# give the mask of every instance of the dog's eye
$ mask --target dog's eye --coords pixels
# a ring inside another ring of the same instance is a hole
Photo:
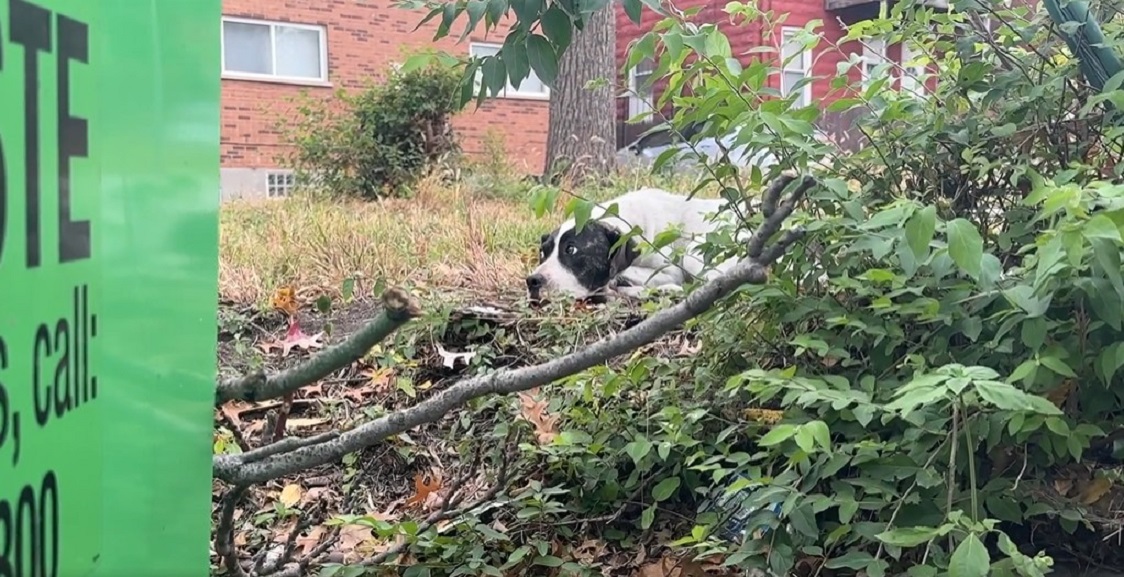
[[[577,247],[573,245],[569,245],[565,250],[568,255],[573,255],[577,253]]]

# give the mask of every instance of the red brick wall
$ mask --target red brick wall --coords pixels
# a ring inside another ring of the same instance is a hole
[[[826,103],[843,96],[840,90],[831,88],[831,79],[836,76],[838,64],[847,60],[850,53],[862,54],[862,45],[858,42],[841,43],[845,33],[836,16],[842,17],[846,21],[855,17],[825,12],[822,0],[760,0],[757,5],[762,12],[772,12],[774,20],[784,15],[784,21],[771,30],[766,30],[760,21],[745,23],[740,19],[734,24],[724,9],[726,0],[678,0],[674,4],[677,9],[703,8],[691,19],[697,23],[717,23],[720,29],[729,39],[733,53],[745,67],[752,61],[779,58],[779,53],[747,53],[753,48],[763,46],[779,47],[781,27],[803,27],[813,19],[822,22],[816,30],[823,38],[812,54],[812,75],[817,77],[812,83],[812,98]],[[618,67],[625,65],[629,44],[641,37],[663,17],[644,7],[639,25],[632,22],[618,2],[616,10],[618,31],[616,50]],[[619,122],[627,120],[627,98],[619,98],[617,111]],[[887,58],[900,62],[900,47],[893,45],[887,48]],[[775,89],[780,87],[780,74],[772,74],[768,85]],[[859,81],[861,71],[856,65],[849,74],[852,81]],[[657,81],[655,88],[657,94],[666,88],[666,82]],[[623,89],[627,87],[627,76],[619,80]]]
[[[402,50],[432,46],[432,38],[440,17],[413,31],[426,12],[398,9],[388,0],[223,0],[223,15],[326,26],[330,87],[307,86],[229,79],[222,79],[222,167],[277,167],[277,156],[285,151],[274,125],[291,113],[288,99],[303,91],[329,96],[340,87],[352,88],[381,73],[390,62],[403,60]],[[537,173],[542,170],[548,123],[548,102],[544,100],[516,99],[494,99],[478,109],[472,103],[453,120],[462,146],[470,154],[482,153],[484,136],[490,129],[502,137],[510,159],[519,169]],[[474,35],[461,44],[455,43],[466,20],[462,18],[454,27],[453,34],[437,44],[438,48],[457,54],[468,54],[469,40],[484,41],[483,34]],[[502,37],[485,39],[491,42],[502,42]],[[500,31],[508,25],[501,22]]]

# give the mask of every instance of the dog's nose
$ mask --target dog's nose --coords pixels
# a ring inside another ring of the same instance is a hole
[[[528,290],[533,291],[538,291],[543,287],[544,283],[544,279],[541,275],[537,274],[532,274],[526,278],[526,283]]]

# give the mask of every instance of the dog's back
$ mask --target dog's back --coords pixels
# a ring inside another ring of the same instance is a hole
[[[670,228],[679,229],[685,236],[706,234],[714,226],[708,222],[711,215],[720,211],[725,201],[720,199],[690,198],[658,188],[646,187],[627,192],[613,199],[599,203],[591,216],[620,227],[623,232],[636,226],[646,234],[655,235]],[[617,219],[612,217],[602,217],[612,204],[617,204]],[[649,242],[655,238],[648,238]]]

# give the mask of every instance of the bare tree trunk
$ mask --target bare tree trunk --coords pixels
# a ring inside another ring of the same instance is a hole
[[[611,6],[596,11],[591,15],[581,31],[575,29],[572,42],[560,59],[556,85],[550,96],[548,141],[544,176],[550,180],[563,176],[579,181],[607,174],[615,160],[615,104],[613,87],[615,83],[615,12]],[[591,88],[585,88],[590,81],[597,83]]]

